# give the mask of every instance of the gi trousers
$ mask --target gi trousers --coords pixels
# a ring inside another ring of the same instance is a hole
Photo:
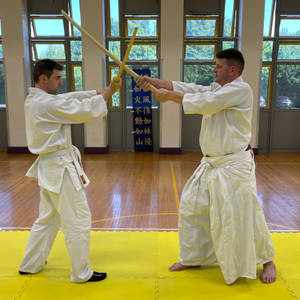
[[[211,264],[217,261],[220,266],[225,282],[230,285],[239,277],[256,278],[256,266],[273,260],[274,250],[262,209],[258,200],[255,175],[255,166],[252,151],[242,151],[237,153],[218,157],[203,157],[201,163],[184,187],[181,198],[179,216],[179,241],[180,247],[179,260],[182,265],[204,265]]]
[[[39,216],[33,225],[31,231],[23,259],[18,270],[25,272],[36,273],[40,271],[44,266],[51,249],[56,236],[61,225],[65,240],[66,246],[72,262],[71,273],[71,282],[85,282],[92,276],[93,272],[90,268],[88,256],[89,256],[90,239],[91,215],[84,189],[82,187],[78,192],[75,188],[68,169],[65,169],[60,193],[58,194],[45,189],[41,188],[40,193],[40,199]]]

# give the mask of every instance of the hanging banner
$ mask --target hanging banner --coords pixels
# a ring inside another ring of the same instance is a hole
[[[152,106],[151,91],[145,91],[138,86],[132,77],[132,92],[133,114],[134,142],[135,151],[153,151],[153,146],[152,123]],[[140,75],[146,75],[151,76],[150,69],[134,69],[134,73],[135,72]]]

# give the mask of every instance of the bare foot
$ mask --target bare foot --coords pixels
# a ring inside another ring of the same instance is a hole
[[[264,283],[271,283],[275,281],[276,279],[276,268],[274,263],[272,262],[274,261],[272,261],[265,263],[263,266],[263,271],[260,276],[261,281]]]
[[[179,271],[190,268],[197,268],[201,266],[182,265],[181,263],[177,262],[175,263],[171,266],[170,266],[168,270],[172,272],[175,271]]]

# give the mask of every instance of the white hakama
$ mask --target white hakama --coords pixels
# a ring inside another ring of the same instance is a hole
[[[180,205],[179,230],[180,252],[180,263],[184,265],[206,265],[218,261],[226,283],[231,284],[239,277],[256,278],[256,265],[272,261],[274,256],[274,250],[262,210],[257,198],[255,174],[255,167],[250,151],[242,151],[235,154],[218,157],[204,157],[200,165],[186,184],[182,193]]]

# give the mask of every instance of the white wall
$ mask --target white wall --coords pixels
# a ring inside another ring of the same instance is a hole
[[[102,91],[104,88],[105,77],[104,56],[103,52],[92,43],[88,39],[86,36],[82,35],[83,72],[83,86],[85,90],[93,90]],[[104,46],[103,23],[104,23],[103,16],[103,0],[85,0],[81,2],[81,11],[82,27],[94,37],[98,41]],[[93,120],[85,124],[85,147],[107,147],[107,127],[106,117],[102,117]]]
[[[23,147],[27,145],[26,140],[24,109],[24,100],[26,96],[29,82],[29,78],[25,78],[25,74],[29,75],[28,71],[25,72],[24,63],[27,65],[26,70],[28,70],[28,50],[23,46],[27,44],[27,27],[23,29],[24,20],[26,20],[26,14],[23,0],[11,0],[7,1],[0,1],[0,14],[2,22],[2,33],[3,51],[6,79],[6,97],[7,111],[8,133],[8,147]]]
[[[241,37],[239,41],[239,47],[245,58],[245,68],[243,74],[243,79],[252,87],[254,99],[253,108],[252,134],[251,145],[254,149],[258,147],[259,114],[260,79],[261,77],[262,51],[263,35],[264,13],[264,1],[260,0],[241,0],[240,15],[241,22],[240,23]]]
[[[170,80],[181,80],[181,60],[183,56],[183,26],[184,4],[184,0],[161,0],[161,54],[162,62],[161,67],[162,73],[160,78]],[[181,148],[181,105],[169,101],[160,105],[160,148]]]

